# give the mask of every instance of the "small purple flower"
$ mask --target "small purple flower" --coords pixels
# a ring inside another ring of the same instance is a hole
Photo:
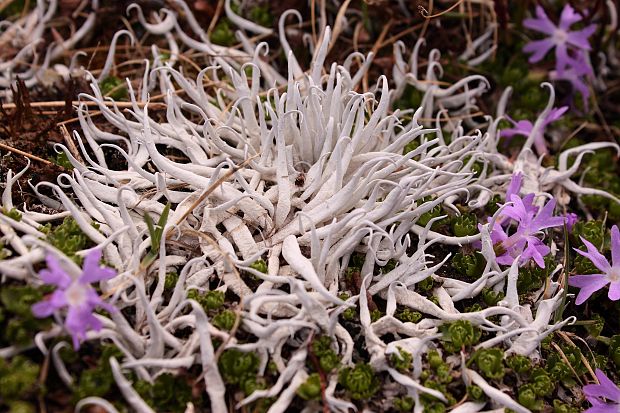
[[[549,247],[544,244],[537,236],[540,231],[544,229],[563,225],[564,221],[564,217],[553,216],[553,212],[556,204],[555,199],[551,199],[539,212],[534,212],[533,208],[537,208],[532,204],[533,194],[530,194],[522,199],[517,195],[511,195],[510,201],[514,204],[506,207],[503,211],[503,215],[517,222],[518,225],[516,231],[500,244],[505,252],[496,259],[498,263],[506,265],[511,265],[517,256],[521,254],[520,264],[524,263],[532,259],[542,268],[545,268],[544,258],[550,251]]]
[[[570,26],[582,20],[582,18],[568,3],[563,9],[561,15],[558,27],[550,20],[541,6],[536,6],[536,18],[528,18],[523,21],[524,27],[550,36],[542,40],[533,41],[525,45],[524,52],[532,54],[529,59],[532,64],[542,60],[551,49],[555,47],[556,61],[556,70],[561,73],[567,68],[573,66],[576,61],[575,57],[570,55],[569,51],[575,52],[592,50],[591,49],[588,39],[596,29],[596,25],[592,24],[580,30],[574,31],[570,31]]]
[[[44,283],[58,287],[49,298],[32,306],[32,313],[39,318],[44,318],[50,316],[57,310],[68,307],[65,323],[65,327],[72,336],[75,349],[79,349],[80,341],[85,339],[87,330],[99,331],[102,327],[102,323],[92,314],[95,308],[100,307],[109,312],[115,312],[116,308],[104,302],[97,294],[91,283],[112,278],[117,274],[113,269],[100,267],[99,263],[102,253],[100,249],[94,249],[85,257],[82,274],[77,279],[73,279],[61,266],[59,261],[51,254],[46,256],[47,269],[41,270],[39,274]]]
[[[581,289],[576,299],[576,304],[579,305],[586,301],[592,294],[609,284],[608,298],[613,301],[620,300],[620,231],[617,225],[614,225],[611,230],[611,246],[612,264],[598,251],[594,245],[582,237],[580,238],[587,248],[587,252],[575,249],[576,252],[585,257],[589,258],[592,262],[601,272],[600,274],[584,275],[576,275],[569,278],[569,285],[580,288]]]
[[[581,93],[584,110],[588,110],[588,100],[590,95],[590,91],[586,82],[586,79],[593,76],[593,71],[590,65],[586,62],[586,58],[583,53],[578,53],[579,58],[574,63],[572,66],[563,71],[555,70],[549,72],[549,78],[554,81],[562,80],[570,83],[572,87],[572,95],[574,95],[575,91]]]
[[[615,413],[620,412],[620,388],[611,381],[600,369],[596,369],[595,374],[600,384],[590,384],[583,387],[583,391],[587,399],[593,406],[583,413]]]
[[[572,232],[573,227],[575,224],[579,219],[577,214],[568,212],[570,213],[564,213],[565,222],[567,227],[568,232]]]
[[[568,106],[564,106],[562,107],[552,109],[544,120],[534,139],[534,147],[539,155],[547,154],[548,152],[544,136],[544,130],[549,124],[561,118],[564,113],[568,110]],[[514,127],[501,131],[500,136],[509,139],[517,135],[521,135],[527,137],[529,137],[534,127],[534,124],[528,120],[516,121],[507,116],[505,117],[512,123]]]

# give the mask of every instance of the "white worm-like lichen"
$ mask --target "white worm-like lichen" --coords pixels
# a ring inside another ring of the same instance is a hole
[[[58,144],[74,168],[72,173],[61,174],[55,183],[39,183],[33,190],[50,189],[53,197],[41,196],[42,204],[69,212],[85,235],[103,249],[105,261],[120,274],[99,286],[119,309],[132,310],[99,317],[105,329],[88,337],[113,340],[125,355],[123,361],[110,360],[113,376],[123,396],[135,411],[151,411],[123,373],[131,369],[148,381],[165,371],[200,365],[213,412],[227,411],[224,387],[211,337],[221,339],[223,348],[260,353],[263,365],[272,359],[280,373],[277,383],[238,402],[238,408],[265,396],[277,399],[269,411],[285,411],[306,378],[307,337],[318,332],[332,336],[344,364],[352,363],[354,340],[337,316],[358,302],[362,331],[373,368],[386,372],[417,401],[423,392],[444,401],[443,393],[420,384],[421,356],[439,338],[438,327],[447,322],[465,319],[494,335],[479,348],[503,343],[509,352],[535,357],[541,339],[572,320],[552,321],[564,292],[554,283],[550,297],[524,307],[516,293],[515,267],[502,271],[497,264],[487,224],[476,236],[450,237],[431,230],[433,221],[421,226],[418,219],[439,204],[456,211],[455,202],[482,209],[493,192],[504,192],[513,172],[524,172],[525,192],[611,195],[572,182],[584,153],[615,144],[593,143],[562,152],[557,169],[543,167],[530,151],[531,137],[515,161],[498,152],[498,120],[492,119],[468,135],[464,130],[472,122],[453,121],[449,144],[438,127],[440,116],[468,116],[476,110],[476,100],[489,85],[482,76],[470,76],[448,87],[439,87],[440,68],[438,51],[431,51],[425,77],[419,75],[420,40],[414,47],[409,62],[404,62],[402,42],[395,45],[394,91],[383,76],[369,92],[356,92],[373,56],[367,56],[357,72],[351,73],[351,63],[325,65],[331,39],[328,26],[314,50],[311,68],[303,70],[286,42],[285,15],[280,20],[279,37],[288,59],[288,72],[285,76],[260,58],[266,44],[255,45],[242,36],[245,52],[212,44],[184,2],[176,1],[193,33],[185,33],[174,10],[161,10],[165,16],[148,22],[138,5],[130,5],[149,34],[165,37],[174,51],[173,40],[212,56],[212,64],[193,78],[174,67],[178,59],[162,62],[155,47],[142,79],[127,82],[131,108],[125,112],[102,94],[99,83],[113,64],[113,46],[100,77],[89,76],[92,93],[80,95],[80,101],[97,105],[78,107],[81,134],[73,133],[84,161],[77,159],[64,145]],[[0,262],[0,270],[5,278],[37,280],[32,265],[43,262],[46,252],[52,250],[38,224],[61,216],[24,211],[21,223],[0,215],[0,233],[17,255]],[[201,306],[187,296],[191,290],[208,291],[212,284],[239,297],[239,328],[254,340],[239,344],[232,334],[217,328]],[[487,264],[483,276],[472,283],[437,274],[449,257],[433,257],[436,245],[462,246],[480,242]],[[152,242],[143,215],[161,216],[168,201],[172,206],[155,261],[148,267],[143,264]],[[504,301],[483,310],[460,314],[453,303],[478,296],[485,287],[507,292]],[[464,379],[480,387],[492,402],[522,412],[528,411],[463,364]],[[408,83],[425,94],[420,107],[405,115],[390,108]],[[363,257],[361,290],[345,300],[338,295],[351,291],[342,280],[353,257]],[[37,4],[38,15],[10,30],[28,30],[24,48],[30,47],[50,11]],[[403,375],[388,365],[388,358],[401,347],[413,353],[414,375]],[[474,42],[462,57],[472,64],[485,58],[490,31]],[[336,411],[349,411],[354,405],[336,396],[333,376],[325,389],[326,402]],[[430,276],[443,284],[435,289],[438,304],[416,292],[416,285]],[[420,323],[403,323],[394,317],[397,304],[426,314]],[[268,33],[266,29],[235,16],[226,0],[227,17],[249,33]],[[1,204],[5,209],[14,208],[11,193],[19,175],[8,172]],[[374,296],[387,300],[387,314],[372,322],[369,301]],[[163,95],[167,110],[156,119],[145,102],[153,94]],[[72,383],[57,353],[62,345],[54,345],[51,358],[64,382]],[[166,273],[177,272],[180,279],[167,300],[163,298]],[[128,162],[125,170],[110,167],[104,153],[113,151]],[[102,131],[91,118],[96,109],[116,132]],[[78,404],[77,410],[90,403],[114,411],[104,400],[89,397]],[[206,78],[225,85],[214,96],[204,87]],[[378,277],[373,270],[391,260],[397,266]],[[453,411],[476,412],[483,406],[468,402]],[[9,86],[13,68],[3,66],[2,87]],[[553,104],[553,93],[548,106],[535,123],[532,137]],[[250,266],[260,258],[267,262],[266,274]],[[183,162],[162,152],[164,146],[182,154]],[[258,288],[249,287],[245,273],[259,281]],[[485,165],[478,175],[473,170],[474,161]],[[0,354],[14,354],[19,349],[5,348]],[[390,343],[383,340],[386,333],[396,334]],[[417,148],[404,153],[411,141]],[[568,156],[577,156],[569,168]],[[74,272],[80,269],[66,260]]]

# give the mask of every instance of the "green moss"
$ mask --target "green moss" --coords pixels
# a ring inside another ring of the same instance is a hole
[[[259,259],[250,265],[250,268],[252,268],[256,270],[265,274],[267,274],[268,270],[267,264],[263,259]]]
[[[223,352],[218,361],[218,367],[222,376],[226,383],[231,384],[240,384],[248,379],[255,378],[257,374],[260,360],[256,354],[251,352],[245,353],[236,349],[228,349]]]
[[[296,391],[296,394],[303,399],[308,401],[311,400],[319,400],[321,396],[321,390],[320,377],[318,373],[312,373],[307,379],[304,383],[300,385]]]
[[[506,364],[515,372],[519,374],[523,374],[528,372],[531,370],[532,366],[531,360],[526,356],[515,354],[506,359]]]
[[[557,399],[553,401],[553,413],[577,413],[580,411],[579,410],[566,404],[561,401]]]
[[[384,314],[379,309],[375,309],[370,312],[371,322],[375,322],[379,320]]]
[[[405,397],[401,397],[395,398],[393,402],[394,406],[395,409],[400,412],[410,412],[413,410],[414,406],[414,401],[412,397],[406,396]]]
[[[61,251],[79,265],[82,263],[82,258],[74,254],[94,244],[82,231],[73,217],[66,217],[60,225],[53,227],[49,223],[39,228],[39,230],[47,235],[47,241],[56,248]],[[98,230],[98,224],[94,223],[93,226]]]
[[[477,351],[473,357],[476,364],[482,375],[488,379],[500,380],[504,375],[505,371],[503,362],[504,352],[498,348],[490,348],[488,349],[482,349]]]
[[[267,27],[271,27],[274,21],[274,19],[267,5],[258,5],[251,8],[248,14],[249,20],[250,20],[262,26]]]
[[[424,292],[428,292],[432,290],[434,285],[434,281],[432,277],[430,276],[417,283],[416,286],[417,289]]]
[[[216,25],[214,29],[211,34],[210,39],[213,43],[220,45],[226,46],[230,46],[234,44],[235,40],[234,33],[230,26],[229,22],[227,18],[222,18]]]
[[[601,315],[593,313],[591,317],[593,323],[584,325],[589,335],[593,337],[598,337],[601,333],[605,325],[605,320]]]
[[[216,315],[212,320],[212,324],[218,328],[222,330],[231,331],[235,323],[236,319],[236,315],[233,311],[229,310],[224,310]]]
[[[467,388],[467,393],[470,398],[475,401],[484,401],[485,397],[485,394],[483,390],[479,387],[475,385],[472,385]]]
[[[432,220],[430,219],[436,218],[442,215],[443,211],[441,205],[437,204],[430,210],[422,214],[419,218],[416,224],[424,227]],[[448,220],[445,218],[434,222],[431,227],[433,230],[436,229],[445,222]],[[432,202],[429,200],[425,200],[425,202]]]
[[[13,358],[10,362],[0,358],[0,401],[16,401],[24,399],[31,395],[37,391],[37,381],[40,370],[40,367],[25,357],[18,355]]]
[[[497,194],[494,194],[488,202],[486,206],[485,207],[485,211],[490,215],[492,215],[496,213],[499,208],[498,204],[499,204],[503,203],[503,199],[501,195]]]
[[[542,397],[548,396],[552,393],[555,388],[555,384],[551,378],[545,370],[541,368],[535,368],[530,377],[530,383],[535,392],[537,396]]]
[[[576,274],[584,275],[600,273],[600,270],[594,265],[590,259],[581,255],[576,255],[573,263],[574,265],[574,270]]]
[[[461,214],[463,215],[456,216],[451,219],[451,226],[453,234],[458,237],[470,236],[475,234],[478,232],[477,225],[478,225],[477,218],[474,214]]]
[[[413,356],[408,352],[404,350],[399,347],[398,350],[400,352],[391,354],[389,360],[392,367],[401,372],[404,373],[408,371],[412,368]]]
[[[342,314],[343,319],[347,321],[354,321],[357,317],[357,312],[356,308],[347,308]]]
[[[366,400],[371,398],[380,388],[380,380],[375,374],[370,365],[363,363],[357,363],[354,368],[347,367],[340,370],[338,377],[338,381],[354,400]]]
[[[390,272],[395,269],[398,263],[399,262],[393,259],[390,259],[384,266],[380,268],[380,272],[383,274],[386,274]]]
[[[422,314],[416,311],[413,311],[408,308],[403,309],[405,310],[396,313],[396,318],[401,321],[404,322],[410,322],[415,323],[419,322],[422,318]]]
[[[457,352],[464,346],[470,346],[477,343],[481,336],[481,332],[478,328],[473,326],[469,321],[463,320],[459,320],[452,323],[442,325],[441,330],[443,334],[443,338],[442,339],[444,347],[447,351],[453,352]]]
[[[610,338],[609,351],[609,355],[610,359],[614,362],[617,367],[620,368],[620,335],[615,335]]]
[[[581,238],[584,238],[593,244],[598,248],[603,244],[605,234],[604,231],[604,226],[602,221],[578,221],[573,227],[572,235],[573,239],[573,246],[584,248]]]
[[[498,302],[504,299],[505,294],[501,291],[495,291],[491,289],[487,288],[484,288],[481,293],[482,299],[486,305],[490,307],[495,306],[496,306]]]
[[[416,109],[420,107],[424,94],[423,92],[410,85],[407,85],[400,98],[395,102],[394,107],[404,110],[411,109]],[[415,148],[409,150],[405,150],[405,154],[406,153]],[[411,142],[416,142],[415,140]]]
[[[43,288],[38,289],[31,286],[23,286],[13,285],[11,286],[4,286],[0,291],[0,308],[1,312],[0,321],[0,345],[26,345],[32,342],[33,338],[39,331],[46,330],[51,324],[51,318],[39,319],[34,317],[31,310],[32,305],[43,300]]]
[[[193,400],[191,384],[182,378],[169,373],[165,373],[158,376],[152,385],[145,381],[138,381],[134,386],[136,390],[140,395],[155,411],[168,412],[185,412],[189,402],[200,403],[200,400]]]
[[[323,335],[314,339],[312,343],[312,353],[318,358],[320,367],[323,372],[329,373],[340,365],[340,358],[336,352],[332,348],[332,339],[328,336]]]
[[[179,276],[177,272],[171,272],[166,274],[164,285],[164,290],[168,291],[172,291],[176,287],[179,277]]]
[[[543,401],[539,399],[539,398],[532,384],[526,384],[522,386],[519,389],[517,401],[522,405],[527,408],[531,410],[540,410],[543,405]]]
[[[13,401],[8,404],[9,409],[7,413],[36,413],[37,410],[33,404],[25,401]]]
[[[112,345],[103,345],[101,355],[95,367],[83,371],[80,376],[79,380],[74,388],[74,392],[73,397],[76,401],[86,397],[93,396],[102,397],[108,394],[115,387],[115,383],[109,363],[109,358],[114,357],[119,358],[123,357],[123,353],[116,347]]]
[[[55,164],[64,168],[68,170],[73,170],[73,166],[70,161],[68,157],[64,151],[63,151],[59,153],[49,159]]]
[[[545,268],[541,268],[532,262],[527,266],[519,269],[519,276],[517,282],[517,289],[520,295],[531,291],[541,289],[554,266],[553,258],[550,255],[544,258]]]
[[[20,222],[22,218],[22,214],[15,208],[8,210],[4,207],[0,207],[0,213],[18,222]]]
[[[99,83],[100,88],[101,92],[104,96],[108,96],[117,101],[122,100],[128,100],[128,91],[124,81],[116,76],[108,76]]]
[[[211,291],[207,291],[206,293],[200,293],[197,289],[193,289],[187,292],[187,299],[192,299],[196,301],[207,311],[213,311],[218,310],[223,307],[225,300],[225,295],[223,292],[215,290]]]
[[[466,254],[459,252],[452,257],[451,262],[452,267],[459,273],[471,279],[476,279],[481,276],[485,265],[485,261],[483,257],[480,253],[476,252],[472,254]]]

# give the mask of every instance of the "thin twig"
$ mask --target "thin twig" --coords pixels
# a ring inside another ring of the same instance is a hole
[[[53,163],[49,161],[32,154],[23,151],[12,147],[2,143],[0,143],[0,148],[4,149],[17,154],[22,155],[31,159],[34,160],[41,162],[47,165],[49,165]]]
[[[132,102],[111,102],[73,101],[70,103],[75,106],[84,105],[91,107],[97,107],[103,105],[109,107],[130,108],[134,107]],[[65,107],[66,103],[65,101],[46,101],[42,102],[31,102],[29,107],[38,108],[44,108]],[[149,102],[149,108],[164,108],[168,105],[164,103],[157,103]],[[2,109],[16,109],[16,103],[6,103],[2,105]],[[137,102],[138,107],[143,107],[147,105],[147,102]]]

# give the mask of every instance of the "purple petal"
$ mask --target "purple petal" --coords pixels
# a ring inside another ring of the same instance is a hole
[[[529,29],[541,32],[550,35],[552,35],[556,29],[556,26],[551,21],[546,14],[544,10],[541,6],[537,6],[536,11],[537,19],[528,18],[523,20],[523,26]]]
[[[610,283],[608,297],[610,300],[615,301],[620,300],[620,281]]]
[[[80,277],[80,282],[85,283],[91,283],[112,278],[117,274],[112,268],[99,267],[99,263],[102,253],[99,248],[93,250],[85,257],[82,275]]]
[[[609,281],[606,276],[602,275],[590,275],[590,282],[580,287],[581,289],[576,299],[576,304],[579,305],[586,301],[593,293],[603,288]],[[574,285],[577,283],[581,283],[581,279],[574,280],[576,278],[585,276],[573,276],[569,278],[569,285]]]
[[[576,249],[574,250],[581,255],[590,259],[595,266],[604,273],[608,273],[611,268],[611,266],[606,259],[597,249],[594,245],[584,238],[580,237],[582,241],[586,246],[588,251],[586,252]]]
[[[44,269],[39,272],[39,275],[43,282],[50,285],[54,285],[62,289],[66,289],[71,283],[72,279],[62,268],[59,261],[51,254],[48,254],[46,257],[47,269]]]
[[[620,389],[604,374],[602,370],[596,369],[595,373],[598,380],[600,384],[592,384],[584,386],[583,389],[584,394],[589,398],[594,397],[598,398],[601,397],[618,402],[620,402]]]
[[[553,212],[555,208],[556,202],[553,197],[541,210],[531,223],[531,231],[537,231],[548,228],[560,226],[564,225],[564,218],[559,216],[553,217]]]
[[[541,268],[545,268],[544,257],[550,252],[550,248],[544,244],[538,239],[534,237],[528,237],[528,243],[527,247],[524,251],[522,257],[523,261],[525,262],[531,258],[533,258],[537,265]]]
[[[513,257],[507,253],[505,253],[502,255],[497,257],[496,262],[501,265],[512,265],[514,262],[514,257]]]
[[[618,407],[617,405],[607,404],[602,404],[600,405],[594,406],[584,411],[583,413],[617,413],[618,411]]]
[[[597,29],[596,25],[593,24],[588,26],[585,28],[578,31],[569,32],[567,38],[567,42],[572,45],[583,50],[589,51],[591,48],[588,39]]]
[[[514,128],[509,129],[501,130],[500,137],[509,139],[514,137],[516,135],[528,136],[528,134],[524,133],[522,130]]]
[[[49,298],[37,303],[33,305],[31,309],[34,316],[38,318],[44,318],[50,316],[53,312],[66,306],[66,301],[64,293],[60,290],[56,290]]]
[[[528,61],[531,63],[535,63],[541,61],[550,50],[555,45],[551,39],[548,38],[543,40],[533,41],[525,45],[523,49],[524,53],[532,53]]]
[[[562,116],[569,108],[568,106],[563,106],[561,107],[552,109],[549,114],[546,118],[544,124],[546,126],[551,123],[561,118]]]
[[[93,310],[87,306],[82,307],[70,307],[66,317],[65,324],[68,330],[72,332],[81,333],[85,334],[89,326],[89,316]]]
[[[506,192],[506,199],[511,199],[509,198],[513,195],[517,195],[518,197],[518,194],[522,185],[523,178],[523,174],[520,172],[517,173],[512,175],[512,177],[509,185]]]
[[[620,231],[617,225],[614,225],[611,229],[611,245],[612,263],[614,267],[620,267]]]
[[[571,66],[575,73],[575,74],[579,76],[584,75],[593,76],[593,70],[588,61],[586,52],[581,50],[580,50],[575,53],[575,57],[571,60]]]
[[[503,241],[507,239],[508,237],[503,228],[499,225],[497,221],[496,221],[492,230],[490,234],[492,243],[496,244]]]
[[[561,43],[556,45],[556,69],[561,73],[566,69],[570,67],[573,60],[569,57],[565,43]]]
[[[531,193],[526,195],[522,198],[522,200],[527,213],[533,217],[537,212],[538,212],[539,208],[533,204],[534,199],[535,197],[535,193]]]
[[[53,313],[57,308],[52,305],[49,301],[45,300],[32,305],[31,310],[34,316],[38,318],[44,318],[48,317],[53,314]]]
[[[91,288],[87,293],[87,302],[89,306],[93,309],[99,307],[109,312],[114,312],[118,309],[112,305],[107,303],[100,298],[97,294],[95,290]]]
[[[567,32],[571,25],[581,20],[581,16],[577,13],[575,11],[570,5],[566,5],[563,9],[561,14],[559,28]]]
[[[592,280],[602,277],[605,278],[607,277],[603,274],[590,274],[586,275],[577,275],[569,277],[568,284],[575,287],[581,288],[591,284]]]
[[[511,195],[510,200],[514,205],[507,206],[502,212],[502,214],[511,218],[516,221],[523,222],[528,220],[527,210],[521,198],[516,195]]]

